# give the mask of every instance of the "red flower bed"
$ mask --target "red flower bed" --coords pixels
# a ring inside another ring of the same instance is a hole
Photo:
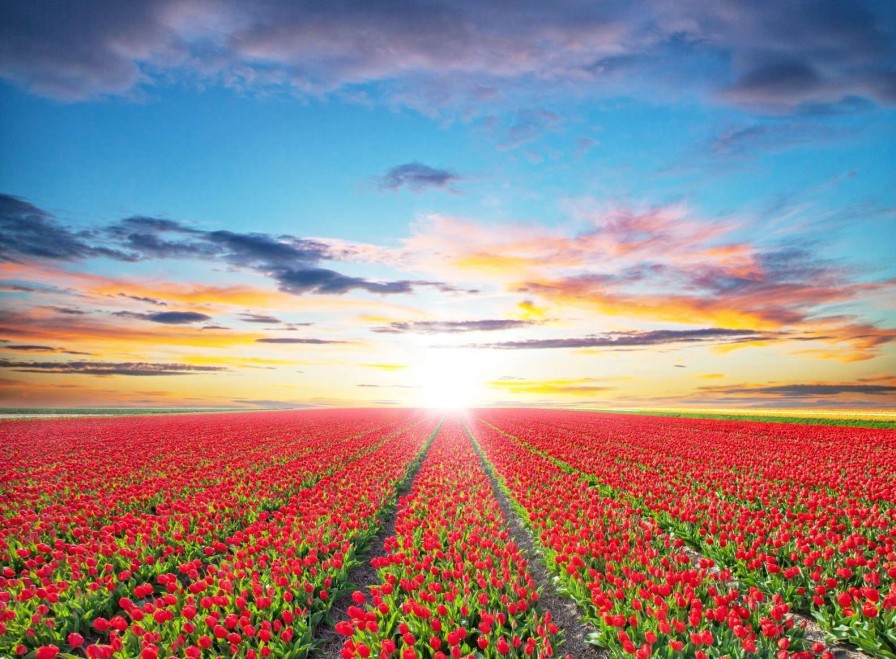
[[[343,658],[362,657],[551,657],[559,639],[549,613],[537,611],[538,593],[521,552],[508,535],[507,524],[479,459],[461,423],[448,420],[438,433],[409,494],[400,500],[394,536],[386,540],[387,555],[373,559],[382,583],[371,588],[371,603],[359,591],[354,594],[355,605],[349,609],[350,621],[337,626],[337,630],[348,637],[342,652]]]
[[[269,414],[129,419],[132,430],[145,423],[151,429],[112,437],[125,456],[129,447],[139,456],[141,442],[148,442],[153,430],[194,448],[181,454],[184,461],[199,459],[196,467],[181,465],[170,473],[184,475],[184,480],[169,478],[169,494],[141,513],[106,514],[102,525],[96,524],[102,514],[86,514],[77,506],[65,522],[57,525],[56,538],[37,541],[27,532],[5,535],[9,553],[0,578],[0,652],[28,653],[29,648],[79,646],[81,636],[108,635],[115,646],[130,628],[135,601],[151,607],[155,623],[165,622],[168,601],[177,594],[178,572],[188,577],[219,573],[219,564],[260,525],[275,523],[305,501],[318,503],[311,510],[319,517],[326,513],[327,502],[315,500],[323,483],[360,464],[378,464],[383,448],[406,451],[394,456],[394,469],[405,469],[432,428],[406,413],[366,411],[362,413],[316,413],[309,415]],[[107,464],[103,440],[91,435],[80,447],[85,463]],[[230,456],[220,471],[202,469],[202,456],[212,451]],[[120,501],[122,494],[111,487],[94,487],[95,474],[85,469],[86,490],[106,492],[112,501]],[[22,497],[6,519],[11,527],[22,529]],[[63,438],[79,437],[78,420],[56,429]],[[177,435],[178,430],[192,430],[203,422],[212,427],[193,441],[191,435]],[[220,479],[197,489],[182,486],[218,474]],[[253,437],[266,452],[240,450]],[[75,480],[50,490],[51,496],[60,497],[59,488],[76,489]],[[171,460],[166,448],[151,447],[158,459]],[[71,474],[72,461],[62,457],[59,472]],[[160,462],[142,456],[147,469],[160,468]],[[39,462],[34,469],[42,475],[54,470]],[[43,500],[29,510],[58,506]],[[388,490],[378,491],[380,498],[389,496]],[[128,475],[113,471],[121,481]],[[343,544],[341,551],[347,555],[351,549]],[[331,526],[328,518],[319,523]],[[50,450],[47,458],[58,457]],[[53,527],[43,526],[43,534]]]
[[[584,474],[608,496],[628,500],[639,515],[648,518],[730,572],[739,581],[816,618],[831,638],[850,641],[874,655],[896,657],[896,486],[896,435],[894,431],[797,425],[539,411],[525,412],[489,411],[481,418]]]
[[[643,518],[628,499],[595,489],[583,478],[479,420],[472,431],[542,545],[549,568],[556,573],[565,590],[585,610],[585,618],[598,629],[591,640],[617,656],[741,657],[750,655],[810,658],[825,651],[823,645],[814,647],[804,641],[802,630],[789,615],[790,607],[781,597],[768,597],[756,588],[732,588],[730,570],[715,571],[712,560],[704,560],[695,565],[683,549],[684,542],[667,534],[650,518]]]

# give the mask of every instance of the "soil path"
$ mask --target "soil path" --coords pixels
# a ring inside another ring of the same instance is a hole
[[[509,498],[500,486],[497,475],[467,427],[467,432],[481,461],[506,520],[511,537],[528,561],[528,568],[539,589],[540,594],[539,607],[552,613],[554,623],[563,631],[564,643],[559,648],[558,655],[563,656],[569,655],[575,659],[607,659],[610,654],[585,640],[586,636],[596,630],[593,626],[585,622],[577,605],[573,600],[557,591],[552,575],[548,572],[533,534],[521,519],[514,509]]]

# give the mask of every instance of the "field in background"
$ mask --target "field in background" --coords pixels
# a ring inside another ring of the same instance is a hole
[[[896,410],[808,410],[795,408],[765,409],[735,409],[725,408],[719,409],[699,408],[626,408],[624,409],[599,409],[600,412],[619,414],[636,414],[685,418],[705,418],[709,419],[755,421],[817,425],[849,426],[856,427],[896,429]]]
[[[610,414],[634,414],[683,418],[706,418],[710,419],[754,421],[892,429],[896,429],[896,410],[847,410],[757,409],[651,408],[622,408],[614,409],[588,408],[598,412]],[[125,416],[238,412],[284,411],[283,407],[266,410],[235,408],[191,408],[173,407],[169,408],[0,408],[0,420],[28,417],[106,416]]]

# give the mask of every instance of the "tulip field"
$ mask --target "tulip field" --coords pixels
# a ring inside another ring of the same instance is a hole
[[[485,658],[500,657],[826,658],[846,655],[896,659],[896,430],[542,410],[488,409],[442,415],[436,411],[357,409],[2,421],[0,425],[0,658],[263,657]]]

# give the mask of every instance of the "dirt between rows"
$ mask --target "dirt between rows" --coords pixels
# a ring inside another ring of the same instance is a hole
[[[534,537],[532,533],[513,508],[509,499],[500,486],[495,473],[476,442],[471,437],[484,469],[507,522],[510,535],[527,560],[529,571],[540,591],[539,609],[551,611],[554,623],[563,631],[564,642],[559,648],[558,656],[570,655],[575,659],[607,659],[610,654],[585,640],[587,635],[597,631],[593,626],[585,622],[577,605],[571,598],[558,592],[552,576],[548,571]]]
[[[335,631],[335,625],[339,622],[349,620],[348,607],[354,605],[351,596],[355,589],[365,594],[368,600],[372,599],[370,586],[380,583],[378,572],[371,564],[371,558],[385,555],[384,543],[386,539],[394,535],[400,498],[409,492],[417,475],[425,460],[433,441],[441,426],[432,434],[424,450],[396,491],[395,504],[386,509],[382,515],[382,524],[380,529],[366,546],[357,553],[357,560],[361,562],[349,572],[348,582],[355,585],[354,589],[347,592],[333,602],[327,619],[317,626],[312,638],[316,648],[312,651],[312,657],[329,658],[339,658],[345,639]]]
[[[873,657],[850,644],[838,643],[829,645],[825,640],[825,633],[815,620],[800,613],[791,611],[791,615],[795,618],[798,623],[805,623],[806,637],[811,641],[820,641],[825,643],[836,659],[873,659]],[[690,559],[695,568],[705,556],[690,546],[686,545],[681,549]],[[497,428],[495,428],[530,450],[534,450],[521,440]],[[564,464],[578,473],[585,473],[569,464],[555,458],[549,458],[556,462]],[[720,572],[719,567],[712,567],[710,572]],[[728,585],[737,586],[733,582]],[[577,657],[580,655],[572,655]]]

